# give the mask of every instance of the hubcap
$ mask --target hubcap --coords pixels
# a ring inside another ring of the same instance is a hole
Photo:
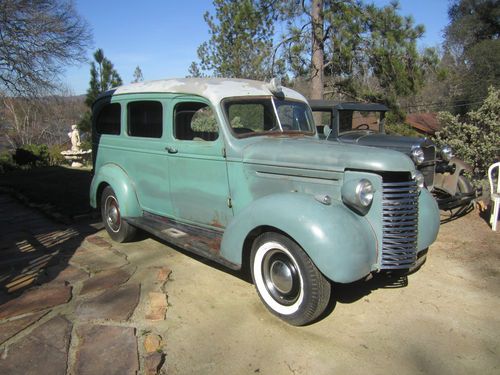
[[[115,198],[111,196],[107,198],[106,203],[105,209],[106,215],[106,220],[109,227],[115,232],[117,232],[120,228],[121,221],[120,216],[120,214],[117,202]]]
[[[284,294],[288,293],[292,290],[293,284],[292,272],[289,267],[286,263],[280,260],[275,260],[272,264],[270,268],[270,277],[271,281],[275,287],[278,291]]]
[[[262,275],[264,283],[270,295],[279,303],[285,305],[291,305],[298,299],[300,292],[300,278],[296,263],[287,254],[280,250],[276,249],[268,252],[264,257],[262,264]]]

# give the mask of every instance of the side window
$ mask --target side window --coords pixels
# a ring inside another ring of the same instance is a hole
[[[160,102],[152,101],[138,101],[129,103],[127,107],[128,111],[128,133],[130,136],[154,138],[161,138],[162,134],[163,126],[162,122],[163,114],[162,104]]]
[[[117,102],[112,104],[108,104],[101,109],[97,117],[96,124],[96,132],[99,134],[104,134],[119,135],[121,126],[121,106]]]
[[[174,110],[174,137],[179,140],[206,141],[215,141],[218,137],[218,129],[216,117],[212,109],[207,104],[196,102],[187,102],[177,104]]]

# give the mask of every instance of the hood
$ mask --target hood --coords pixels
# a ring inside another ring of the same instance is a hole
[[[368,131],[352,131],[340,135],[337,139],[333,138],[329,138],[329,140],[338,141],[345,143],[354,143],[360,145],[385,148],[388,148],[409,154],[414,146],[422,146],[420,147],[428,146],[433,143],[426,138],[422,138],[405,136],[381,134]]]
[[[415,169],[414,165],[410,158],[396,151],[377,148],[322,141],[314,138],[290,138],[268,137],[260,137],[258,141],[247,146],[243,151],[243,162],[247,163],[306,169],[317,170],[335,171],[339,172],[348,169],[375,171],[392,171],[396,172],[411,171]]]

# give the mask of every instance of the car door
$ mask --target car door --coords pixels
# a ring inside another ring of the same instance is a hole
[[[126,173],[133,181],[135,192],[142,209],[148,212],[163,216],[173,216],[169,186],[168,155],[165,148],[168,131],[165,126],[168,108],[167,101],[157,97],[138,96],[122,104],[125,108],[123,121],[126,125],[125,133],[122,139],[122,148],[116,151],[116,155],[120,157]]]
[[[175,99],[172,106],[172,140],[166,146],[169,157],[170,193],[175,218],[182,221],[219,228],[226,226],[233,214],[230,201],[226,160],[224,154],[224,139],[219,129],[220,125],[215,112],[208,102],[198,97],[184,97]]]

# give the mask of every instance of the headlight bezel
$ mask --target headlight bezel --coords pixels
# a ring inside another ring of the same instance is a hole
[[[441,158],[445,161],[450,161],[453,156],[453,150],[449,145],[445,145],[441,148],[440,152]]]
[[[412,172],[412,179],[415,180],[415,181],[417,185],[418,191],[420,191],[426,187],[425,184],[425,178],[421,171],[416,170]]]
[[[416,165],[420,165],[425,162],[425,157],[423,149],[419,146],[413,146],[411,150],[411,155],[412,159]]]
[[[376,190],[374,185],[368,178],[361,178],[359,179],[351,180],[344,183],[341,190],[342,201],[351,209],[361,215],[365,215],[369,210],[373,202]]]
[[[364,207],[369,207],[373,201],[374,194],[374,190],[373,185],[369,180],[365,179],[361,179],[356,186],[356,196],[360,205]]]

